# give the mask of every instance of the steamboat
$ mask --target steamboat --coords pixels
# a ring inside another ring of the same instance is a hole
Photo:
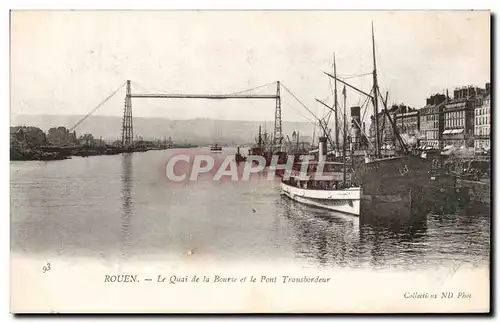
[[[289,178],[284,176],[281,183],[281,190],[282,194],[300,203],[311,206],[327,209],[333,211],[358,216],[360,215],[360,202],[362,195],[362,188],[353,184],[352,170],[348,168],[345,162],[326,161],[326,137],[320,137],[318,157],[318,161],[307,161],[296,163]]]
[[[350,156],[351,166],[347,164],[347,139],[346,92],[344,87],[343,95],[344,93],[343,125],[342,130],[343,136],[341,161],[339,161],[339,139],[337,90],[335,82],[335,95],[333,108],[325,104],[329,110],[326,118],[321,119],[314,116],[318,121],[324,134],[318,138],[317,161],[305,165],[298,163],[300,167],[300,173],[296,167],[290,179],[283,178],[281,185],[282,194],[300,203],[360,217],[361,209],[361,200],[363,195],[363,191],[360,185],[356,185],[355,176],[352,166],[353,155]],[[328,121],[333,111],[335,114],[335,142],[329,137]],[[329,142],[334,153],[333,160],[328,160],[327,140]],[[334,74],[336,74],[336,67],[334,58]],[[321,100],[317,101],[324,104]]]
[[[210,151],[213,152],[217,153],[218,152],[222,152],[222,147],[216,143],[210,147]]]

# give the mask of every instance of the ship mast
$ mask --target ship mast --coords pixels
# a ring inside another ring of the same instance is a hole
[[[333,63],[334,69],[334,77],[335,75],[334,84],[334,107],[335,127],[335,135],[336,151],[339,151],[339,139],[338,122],[337,107],[338,109],[337,102],[337,83],[336,76],[337,78],[336,69],[335,52],[334,54],[334,59]]]
[[[316,128],[316,124],[315,122],[313,128],[312,141],[312,145],[314,145],[315,139],[315,132]]]
[[[343,89],[344,102],[343,121],[343,178],[344,184],[346,181],[346,152],[347,136],[347,132],[346,113],[346,90],[345,85]]]
[[[375,126],[375,134],[376,138],[375,145],[376,153],[376,157],[380,158],[380,138],[379,131],[378,108],[378,92],[377,71],[376,64],[375,47],[375,43],[373,23],[372,21],[372,41],[373,63],[373,95],[372,100],[374,108]]]

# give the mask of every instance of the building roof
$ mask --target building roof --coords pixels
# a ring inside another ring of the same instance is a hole
[[[445,130],[442,134],[456,134],[463,133],[464,129],[463,128],[461,129],[449,129]]]
[[[307,164],[312,165],[321,164],[319,163],[326,165],[343,165],[343,163],[341,162],[326,161],[320,162],[316,160],[313,160],[309,161],[301,161],[296,164]]]
[[[442,102],[436,105],[434,104],[427,105],[420,109],[420,114],[424,114],[429,110],[433,108],[437,108],[442,107],[446,105],[446,102]]]

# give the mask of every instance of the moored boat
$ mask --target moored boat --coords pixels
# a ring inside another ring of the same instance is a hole
[[[325,160],[326,148],[326,138],[321,136],[319,146],[318,161],[305,161],[295,164],[293,169],[289,177],[285,175],[282,179],[281,186],[281,190],[282,194],[300,203],[352,215],[359,216],[361,211],[360,203],[363,193],[361,187],[355,185],[353,181],[354,178],[352,169],[348,170],[345,162],[334,162]]]
[[[240,152],[240,147],[237,147],[237,153],[235,155],[235,160],[237,163],[244,162],[246,161],[246,157],[243,156]]]
[[[222,147],[220,145],[216,144],[215,144],[211,146],[210,149],[211,152],[222,152]]]
[[[360,214],[360,200],[362,196],[362,191],[360,187],[349,187],[338,189],[316,189],[313,187],[306,186],[302,187],[292,184],[294,182],[286,181],[281,181],[281,188],[282,194],[298,202],[306,205],[318,207],[338,212],[359,216]]]
[[[449,174],[441,174],[439,183],[432,179],[432,164],[430,160],[414,154],[409,150],[405,141],[399,133],[396,125],[387,108],[387,92],[385,98],[381,95],[378,83],[376,58],[375,53],[375,40],[372,25],[373,85],[370,94],[363,91],[331,74],[325,73],[330,77],[367,97],[372,102],[374,119],[374,143],[371,156],[367,154],[364,160],[358,160],[353,167],[356,171],[356,177],[363,189],[362,210],[363,217],[375,217],[401,218],[406,215],[411,216],[424,215],[430,208],[429,204],[434,204],[434,208],[443,204],[436,201],[434,192],[438,191],[450,199],[455,193],[455,178]],[[403,151],[401,155],[395,153],[388,157],[383,154],[383,147],[388,148],[382,141],[383,130],[379,126],[379,98],[382,102],[384,119],[389,121],[396,140],[394,147],[398,144]],[[441,185],[444,181],[450,185]],[[364,136],[369,139],[365,132]]]
[[[317,161],[313,162],[307,162],[307,168],[300,162],[300,172],[295,168],[290,178],[283,177],[281,184],[281,193],[300,203],[350,215],[361,216],[361,201],[363,194],[362,186],[356,185],[352,161],[353,155],[350,156],[351,162],[349,167],[347,161],[347,152],[348,140],[346,93],[345,86],[343,92],[344,98],[342,131],[343,135],[342,145],[339,144],[338,104],[337,97],[337,87],[335,81],[334,98],[334,104],[332,108],[318,99],[315,99],[330,110],[326,117],[322,119],[315,116],[324,134],[318,138]],[[331,112],[335,112],[335,142],[330,136],[330,130],[325,120],[329,120]],[[328,147],[328,141],[335,156],[340,153],[340,146],[342,146],[342,158],[333,158],[340,161],[327,161]],[[334,57],[334,74],[336,77],[336,66]],[[304,175],[304,168],[307,169]]]

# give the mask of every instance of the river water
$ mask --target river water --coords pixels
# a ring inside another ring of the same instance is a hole
[[[176,150],[168,150],[110,156],[78,157],[60,161],[11,161],[11,252],[21,255],[47,255],[53,257],[88,257],[96,259],[120,259],[149,260],[168,259],[189,252],[224,261],[291,261],[313,267],[350,267],[407,269],[436,267],[449,263],[488,264],[490,255],[490,214],[460,211],[456,214],[442,215],[429,214],[424,222],[397,229],[360,223],[359,218],[303,206],[279,195],[279,182],[257,177],[249,181],[221,182],[202,180],[180,184],[167,181],[164,168],[166,159]]]

